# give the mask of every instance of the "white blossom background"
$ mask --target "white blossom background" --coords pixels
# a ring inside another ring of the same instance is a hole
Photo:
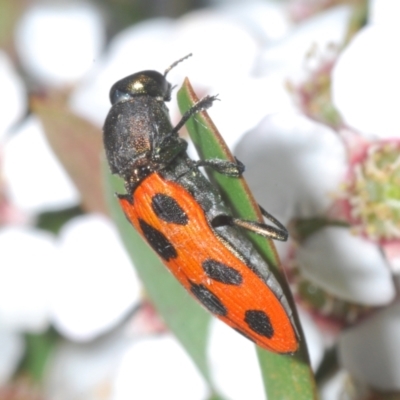
[[[400,264],[400,121],[397,114],[400,90],[400,60],[398,49],[400,4],[397,0],[343,1],[334,0],[240,1],[211,0],[197,10],[162,7],[147,10],[134,1],[126,13],[113,2],[0,0],[2,28],[0,35],[0,386],[0,399],[111,400],[140,399],[205,400],[211,393],[188,355],[162,322],[149,302],[108,212],[101,183],[101,127],[109,109],[108,90],[117,79],[144,69],[165,70],[172,62],[189,53],[194,55],[169,73],[168,80],[179,87],[187,75],[199,96],[218,93],[220,100],[208,112],[236,156],[247,166],[245,175],[259,203],[290,228],[291,240],[277,247],[294,293],[322,399],[379,399],[400,391],[400,308],[397,293]],[[266,399],[254,346],[218,321],[212,321],[208,353],[213,382],[227,400]],[[50,136],[46,128],[69,125],[87,131],[87,138]],[[175,97],[168,106],[174,124],[180,119]],[[77,149],[81,139],[88,148],[84,158]],[[233,347],[237,362],[230,361]],[[60,124],[61,112],[68,119]],[[307,224],[311,231],[300,230]]]

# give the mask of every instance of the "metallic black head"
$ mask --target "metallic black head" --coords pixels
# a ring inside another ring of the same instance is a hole
[[[166,76],[170,70],[182,61],[191,56],[191,53],[173,63],[171,66],[166,69],[163,75],[157,71],[149,70],[138,72],[122,79],[113,85],[110,91],[110,100],[113,105],[119,102],[126,101],[136,96],[145,95],[153,97],[159,101],[170,101],[172,88],[171,84],[166,80]]]
[[[119,102],[126,101],[136,96],[147,95],[155,98],[160,101],[169,101],[171,97],[171,92],[172,88],[170,84],[163,75],[156,71],[149,70],[136,73],[124,78],[113,85],[110,91],[110,100],[113,106],[114,105]]]

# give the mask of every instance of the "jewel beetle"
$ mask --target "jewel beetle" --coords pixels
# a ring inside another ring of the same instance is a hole
[[[245,169],[242,163],[215,159],[194,161],[187,154],[187,142],[178,135],[180,129],[191,116],[211,106],[217,96],[206,96],[185,113],[177,125],[172,126],[165,102],[170,101],[172,88],[166,77],[169,71],[189,55],[173,63],[163,74],[152,70],[142,71],[123,78],[114,84],[110,91],[111,108],[106,118],[103,130],[103,138],[107,159],[112,173],[121,176],[125,182],[126,194],[118,194],[119,202],[128,220],[146,240],[169,270],[187,290],[195,298],[210,312],[259,346],[278,353],[292,353],[298,349],[298,335],[290,307],[281,287],[266,263],[243,233],[247,229],[269,238],[287,240],[287,231],[276,219],[261,208],[262,214],[278,227],[234,217],[211,182],[200,172],[199,167],[213,168],[219,173],[238,178]]]

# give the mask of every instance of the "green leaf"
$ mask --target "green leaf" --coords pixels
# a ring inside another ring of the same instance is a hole
[[[41,213],[37,216],[36,223],[37,228],[49,231],[55,234],[58,234],[63,225],[71,219],[75,217],[83,214],[83,210],[78,206],[74,206],[67,208],[63,209],[54,211],[45,211]]]
[[[300,218],[294,219],[291,223],[291,231],[295,238],[298,243],[304,242],[306,240],[311,236],[320,230],[326,227],[332,226],[343,227],[349,227],[349,223],[344,221],[336,220],[331,220],[326,218],[316,217],[310,218]]]
[[[107,198],[113,218],[117,225],[123,241],[138,274],[146,290],[148,296],[165,322],[189,354],[208,383],[212,392],[217,392],[212,384],[209,371],[206,353],[209,323],[211,318],[210,314],[198,305],[161,262],[158,257],[134,228],[127,221],[118,203],[115,192],[120,193],[124,191],[120,179],[113,176],[108,172],[108,168],[104,162],[104,169]],[[218,395],[215,400],[223,400]]]
[[[293,355],[278,355],[257,347],[258,355],[268,398],[272,400],[279,399],[308,400],[317,398],[315,383],[309,363],[305,341],[298,318],[295,312],[295,318],[300,336],[300,349]],[[187,122],[186,127],[201,159],[211,159],[216,158],[234,161],[233,157],[219,133],[205,111],[197,114]],[[219,174],[214,171],[208,171],[211,180],[215,182],[224,198],[236,216],[242,218],[263,221],[259,208],[252,196],[244,179],[232,178]],[[279,267],[279,260],[273,242],[253,233],[248,233],[249,238],[255,247],[268,263],[272,271],[280,283],[293,309],[295,310],[293,299],[287,284]],[[178,103],[182,114],[189,110],[198,100],[187,78],[178,93]]]
[[[18,374],[22,376],[28,376],[33,381],[40,384],[45,378],[47,363],[52,354],[59,339],[58,334],[53,329],[49,329],[45,332],[40,334],[29,333],[25,334],[25,347],[26,345],[24,356],[18,369]]]

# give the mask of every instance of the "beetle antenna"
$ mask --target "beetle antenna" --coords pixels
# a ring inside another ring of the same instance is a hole
[[[164,74],[164,78],[168,74],[171,69],[172,69],[178,64],[183,61],[192,56],[192,53],[191,53],[187,55],[171,64],[165,71]]]

